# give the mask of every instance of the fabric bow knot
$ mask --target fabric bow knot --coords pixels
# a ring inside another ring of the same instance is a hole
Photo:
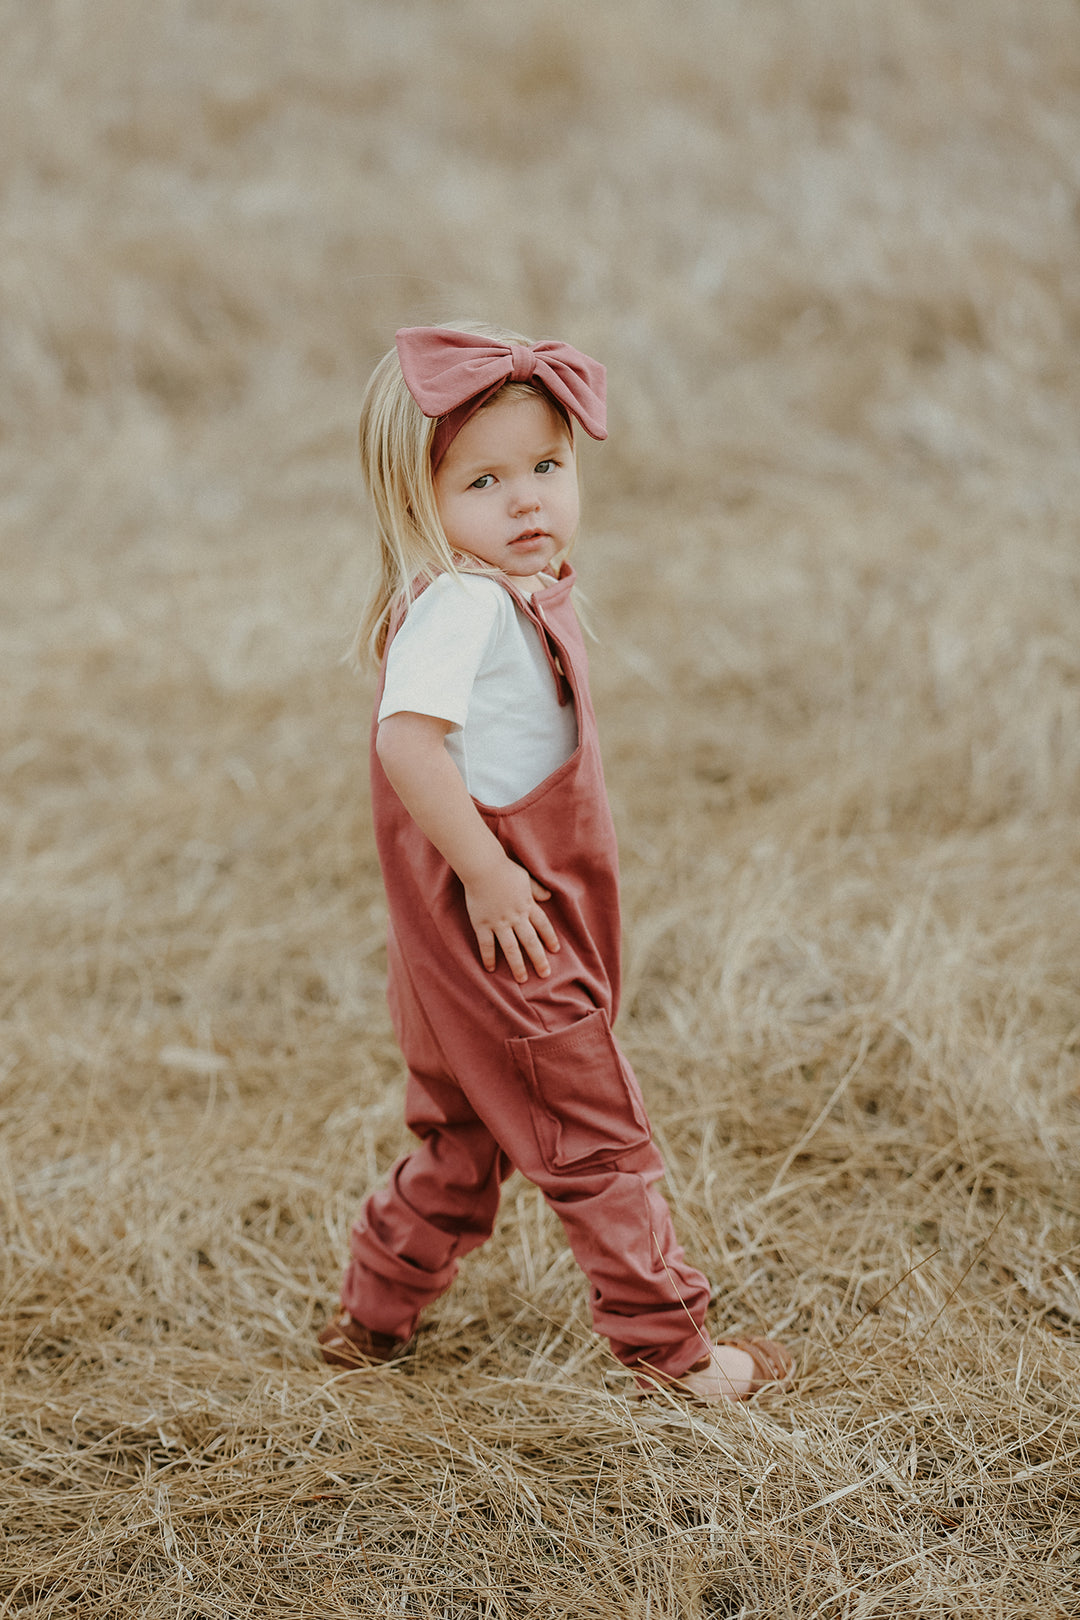
[[[570,346],[557,341],[545,341],[532,345],[501,342],[455,329],[423,326],[399,329],[395,337],[403,378],[414,400],[426,416],[440,419],[433,440],[431,462],[433,471],[469,418],[509,381],[532,381],[540,386],[582,425],[593,439],[606,439],[606,372],[603,365]]]

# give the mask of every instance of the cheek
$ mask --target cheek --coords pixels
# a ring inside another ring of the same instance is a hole
[[[437,503],[437,507],[444,530],[448,535],[461,532],[464,520],[464,516],[461,503],[450,498]]]

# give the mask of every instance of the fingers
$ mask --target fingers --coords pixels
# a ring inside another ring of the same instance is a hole
[[[500,947],[513,976],[518,983],[527,983],[528,973],[522,951],[522,945],[538,976],[546,978],[551,972],[543,947],[535,929],[523,926],[519,933],[510,926],[497,932],[490,930],[475,930],[483,967],[489,972],[495,971],[497,960],[496,944]]]
[[[558,938],[551,920],[538,904],[534,904],[530,909],[528,926],[516,930],[515,947],[519,940],[538,975],[542,978],[550,977],[551,969],[545,949],[557,954],[560,948]],[[534,896],[541,898],[550,898],[550,892],[534,879],[530,879]],[[523,967],[520,975],[515,971],[515,977],[519,983],[525,982],[527,975]]]
[[[489,972],[493,972],[496,964],[496,941],[494,931],[475,926],[474,928],[483,966]]]
[[[549,950],[554,953],[558,952],[560,946],[553,924],[547,914],[538,908],[535,908],[531,918],[536,932],[543,944]]]
[[[527,956],[539,978],[549,977],[551,971],[544,948],[535,928],[528,924],[522,924],[516,930],[508,929],[498,935],[498,941],[515,980],[520,984],[527,982],[528,973],[525,962]]]
[[[527,972],[517,938],[513,931],[499,937],[499,942],[508,966],[516,982],[520,984],[527,982]]]
[[[552,972],[546,953],[559,951],[559,942],[554,926],[539,902],[551,898],[551,892],[515,863],[508,861],[496,868],[491,878],[485,873],[465,888],[466,905],[476,938],[483,966],[487,972],[495,972],[500,949],[516,983],[526,984],[530,965],[540,978],[548,978]]]

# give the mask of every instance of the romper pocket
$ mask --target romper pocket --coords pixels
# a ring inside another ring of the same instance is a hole
[[[538,1036],[507,1039],[506,1046],[527,1086],[541,1156],[549,1171],[605,1167],[651,1141],[650,1127],[635,1077],[620,1055],[604,1011],[599,1008],[566,1029]]]

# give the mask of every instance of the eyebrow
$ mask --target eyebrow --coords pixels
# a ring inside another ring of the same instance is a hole
[[[557,455],[573,448],[568,439],[564,436],[546,442],[539,453],[530,458],[535,462],[552,459]],[[461,463],[460,476],[471,470],[474,476],[496,469],[502,464],[496,457],[486,461],[478,456]]]

